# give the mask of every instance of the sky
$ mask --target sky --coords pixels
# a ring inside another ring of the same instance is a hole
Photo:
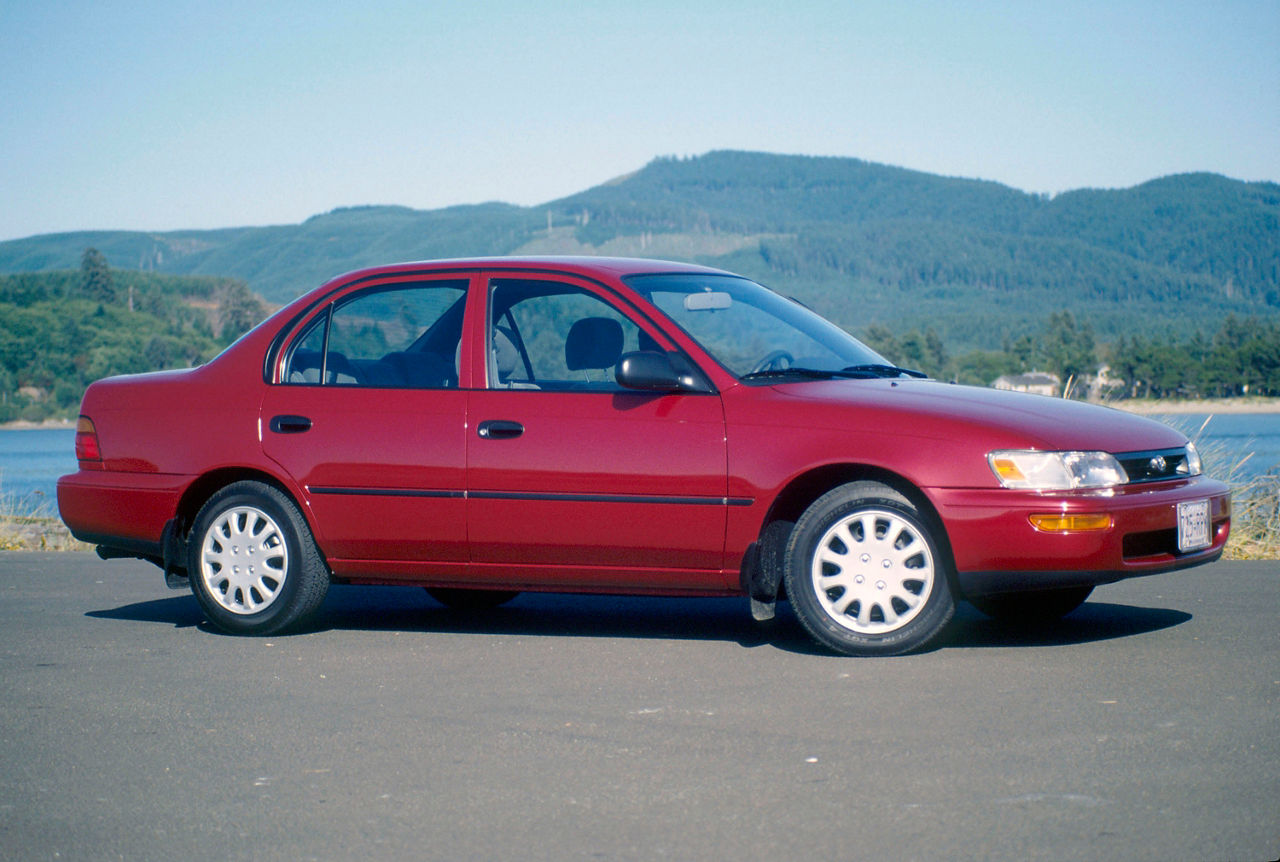
[[[344,205],[395,204],[424,209],[497,200],[536,206],[638,169],[658,156],[692,156],[719,149],[851,157],[949,176],[988,179],[1031,192],[1127,187],[1174,172],[1209,171],[1244,180],[1280,180],[1280,0],[1253,2],[911,2],[795,0],[776,2],[470,0],[466,2],[97,0],[0,0],[0,240],[98,228],[155,231],[294,223]]]

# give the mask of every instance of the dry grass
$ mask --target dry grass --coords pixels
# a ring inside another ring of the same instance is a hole
[[[83,551],[92,550],[91,546],[72,537],[64,524],[56,518],[4,515],[0,513],[0,551],[10,550],[31,551]]]
[[[1250,476],[1246,469],[1253,455],[1252,451],[1232,451],[1221,444],[1203,441],[1203,434],[1213,421],[1212,415],[1196,426],[1178,428],[1195,442],[1208,467],[1207,473],[1227,483],[1232,490],[1232,533],[1224,554],[1224,559],[1247,560],[1280,559],[1280,473],[1274,471],[1261,475]],[[1174,421],[1175,428],[1181,424]]]
[[[11,550],[57,551],[72,550],[90,550],[91,546],[73,538],[65,524],[57,517],[52,503],[41,496],[37,499],[21,498],[0,491],[0,551]]]
[[[1272,473],[1249,481],[1241,485],[1232,485],[1233,494],[1232,533],[1224,555],[1226,559],[1254,560],[1265,559],[1280,559],[1280,474]]]

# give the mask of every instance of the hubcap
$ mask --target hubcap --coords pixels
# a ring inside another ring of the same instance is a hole
[[[201,554],[201,575],[208,592],[217,603],[232,613],[246,615],[262,611],[278,597],[284,584],[288,567],[288,551],[282,532],[272,518],[260,510],[252,507],[237,507],[221,513],[205,534]]]
[[[853,513],[837,522],[821,537],[813,557],[811,575],[815,594],[823,610],[840,626],[860,634],[883,634],[905,626],[921,612],[932,591],[936,577],[935,563],[930,548],[917,527],[897,513],[887,510],[871,509]]]

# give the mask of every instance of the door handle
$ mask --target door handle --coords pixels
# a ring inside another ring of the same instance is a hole
[[[307,432],[312,426],[312,422],[308,417],[293,415],[277,415],[270,420],[269,428],[272,432],[282,434],[289,434]]]
[[[519,422],[504,420],[487,420],[480,423],[477,430],[478,436],[487,439],[507,439],[519,437],[524,433],[524,426]]]

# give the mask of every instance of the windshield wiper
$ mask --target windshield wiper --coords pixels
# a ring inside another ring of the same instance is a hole
[[[742,381],[770,378],[840,379],[864,379],[887,378],[906,376],[918,378],[927,378],[926,374],[918,371],[881,364],[860,364],[838,369],[817,369],[800,366],[793,366],[777,369],[770,369],[750,372],[739,377]]]
[[[844,374],[874,377],[883,377],[888,378],[892,377],[905,376],[922,379],[927,379],[928,375],[920,371],[882,364],[861,364],[844,367],[840,372]]]
[[[796,366],[792,366],[784,368],[763,370],[750,372],[740,376],[740,380],[751,380],[776,377],[800,377],[808,379],[830,379],[849,376],[842,371],[818,369]]]

